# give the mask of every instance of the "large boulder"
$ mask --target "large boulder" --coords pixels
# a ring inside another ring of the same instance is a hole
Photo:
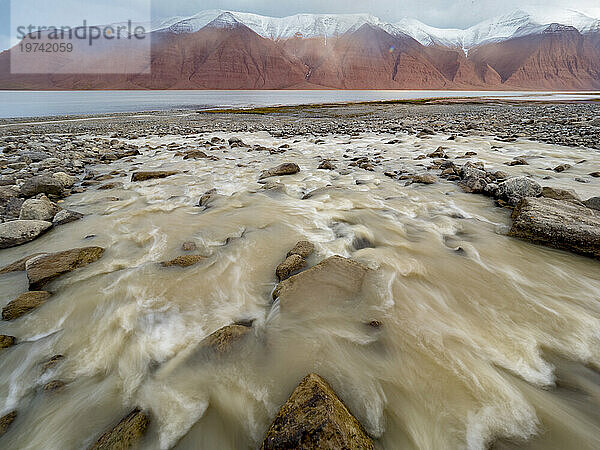
[[[550,198],[558,200],[572,201],[576,202],[580,202],[580,200],[575,192],[571,190],[566,190],[558,188],[548,187],[543,187],[541,196],[546,198]]]
[[[51,222],[36,220],[17,220],[0,224],[0,249],[2,249],[17,246],[31,241],[35,239],[50,228],[53,226]]]
[[[29,260],[26,264],[26,272],[29,280],[30,288],[35,289],[39,288],[63,274],[68,273],[98,260],[104,254],[104,249],[100,247],[85,247],[49,254],[45,254]]]
[[[358,294],[362,287],[363,281],[369,270],[366,266],[356,261],[338,256],[332,256],[309,269],[280,282],[273,293],[273,298],[279,298],[283,308],[286,303],[309,298],[321,298],[325,301],[332,301],[337,298],[349,299]]]
[[[64,195],[65,189],[63,184],[60,179],[55,178],[51,175],[38,175],[26,180],[24,184],[21,187],[21,195],[26,198],[33,197],[41,193],[60,197]]]
[[[574,203],[547,198],[526,198],[519,203],[513,214],[513,224],[508,236],[518,237],[540,244],[584,255],[600,258],[600,211],[585,207]]]
[[[38,199],[31,198],[24,201],[20,211],[19,219],[24,220],[40,220],[49,222],[53,221],[55,215],[60,211],[60,207],[51,201],[45,196]]]
[[[523,198],[530,197],[539,197],[542,193],[542,187],[536,182],[524,176],[509,179],[503,182],[498,185],[497,196],[511,205],[516,206]]]
[[[341,449],[352,450],[368,450],[374,448],[372,440],[368,436],[357,419],[352,414],[325,380],[316,374],[309,374],[301,382],[281,409],[266,434],[261,450],[289,449],[308,450],[316,449],[333,450]]]
[[[62,172],[57,172],[52,175],[65,189],[69,189],[72,187],[79,181],[77,177],[66,174],[68,173]]]
[[[132,411],[110,430],[104,433],[93,446],[90,447],[90,450],[122,450],[136,447],[143,436],[150,422],[149,417],[137,407]]]
[[[48,292],[44,291],[31,291],[23,294],[14,300],[8,303],[2,310],[2,320],[13,320],[18,318],[37,308],[46,302],[46,300],[52,295]]]
[[[180,172],[174,171],[141,171],[139,172],[135,172],[132,174],[131,181],[134,182],[139,182],[154,179],[160,179],[175,175]]]
[[[270,177],[277,176],[290,175],[298,173],[300,171],[300,167],[294,163],[284,163],[280,165],[262,172],[259,179],[264,179]]]
[[[600,212],[600,197],[593,197],[583,202],[587,207],[592,209],[599,210]]]

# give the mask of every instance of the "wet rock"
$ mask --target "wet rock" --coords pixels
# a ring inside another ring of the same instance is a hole
[[[26,262],[31,259],[35,257],[44,254],[42,253],[37,253],[32,255],[27,256],[8,265],[0,269],[0,274],[13,273],[11,272],[25,271]]]
[[[65,188],[59,179],[55,178],[51,175],[40,175],[27,179],[21,187],[21,196],[28,198],[41,194],[52,195],[58,197],[62,197],[65,192]]]
[[[45,195],[40,198],[36,199],[31,198],[24,201],[21,208],[19,218],[21,220],[37,220],[41,221],[52,222],[54,217],[61,209],[54,203],[49,200]]]
[[[553,169],[555,172],[560,173],[565,171],[572,167],[568,164],[561,164]]]
[[[583,202],[586,207],[600,211],[600,197],[593,197]]]
[[[98,190],[103,190],[122,189],[124,186],[125,185],[121,182],[109,182],[111,183],[106,183],[98,187]]]
[[[289,278],[279,283],[273,293],[273,299],[278,297],[282,298],[287,296],[292,297],[297,293],[301,291],[310,295],[320,294],[325,294],[329,291],[334,291],[342,296],[347,297],[353,296],[361,289],[364,278],[369,270],[366,266],[356,261],[338,256],[328,258],[311,268]]]
[[[195,242],[191,241],[187,241],[182,244],[182,250],[185,251],[195,251],[197,250],[197,246]]]
[[[505,163],[506,165],[511,166],[529,165],[527,161],[525,159],[521,158],[517,158],[513,160]]]
[[[2,310],[2,320],[13,320],[18,318],[37,308],[46,302],[46,300],[52,295],[48,292],[44,291],[31,291],[23,294],[14,300],[8,303]]]
[[[550,198],[558,200],[573,201],[578,202],[581,200],[577,196],[575,192],[571,190],[566,190],[558,188],[547,187],[543,187],[541,196],[545,198]]]
[[[231,148],[239,147],[243,147],[246,146],[242,140],[240,138],[236,137],[233,137],[228,139],[228,142]]]
[[[63,360],[64,360],[64,356],[59,354],[60,355],[55,355],[50,358],[50,359],[43,363],[41,368],[42,372],[45,372],[53,368]]]
[[[216,189],[212,189],[205,192],[200,199],[198,205],[200,207],[208,207],[209,203],[217,198],[218,194]]]
[[[421,174],[413,176],[412,181],[413,183],[422,184],[432,184],[436,183],[437,179],[436,177],[430,174]]]
[[[300,171],[300,167],[294,163],[285,163],[278,166],[265,171],[260,175],[259,179],[264,179],[270,177],[277,176],[292,175],[297,173]]]
[[[20,191],[17,187],[13,186],[0,186],[0,207],[5,207],[11,199],[18,197],[20,195]]]
[[[294,255],[298,255],[303,258],[307,258],[313,253],[315,249],[314,244],[308,241],[304,240],[300,241],[288,252],[287,257]]]
[[[132,174],[131,181],[134,182],[140,182],[155,179],[160,179],[175,175],[180,172],[174,171],[141,171],[139,172],[135,172]]]
[[[475,193],[475,194],[484,192],[484,191],[488,184],[485,179],[474,176],[469,176],[464,179],[457,184],[464,192],[471,193]]]
[[[66,385],[66,383],[60,380],[54,380],[50,382],[49,382],[43,386],[43,390],[47,392],[55,392],[53,393],[63,390]]]
[[[12,346],[16,343],[16,339],[14,336],[4,335],[0,335],[0,349],[2,349],[7,348]]]
[[[36,289],[41,287],[60,276],[87,265],[96,261],[102,257],[104,249],[100,247],[85,247],[54,253],[46,254],[29,260],[26,264],[26,272],[30,284],[30,288]]]
[[[448,157],[446,153],[445,152],[443,147],[438,147],[435,151],[427,155],[428,158],[438,158],[447,159]]]
[[[595,178],[600,178],[600,171],[595,171],[597,172],[593,172],[589,174],[591,176]]]
[[[266,434],[261,450],[290,449],[327,449],[368,450],[374,448],[373,443],[359,423],[325,380],[316,374],[309,374],[301,382],[281,409]]]
[[[13,423],[17,416],[17,412],[15,411],[11,411],[11,412],[1,417],[0,418],[0,436],[4,435],[8,430],[11,424]]]
[[[46,221],[32,220],[17,220],[0,224],[0,249],[14,247],[31,241],[35,239],[52,227],[52,223]]]
[[[369,248],[374,248],[375,246],[368,238],[364,237],[356,237],[353,241],[352,243],[352,247],[357,251],[362,249]]]
[[[301,256],[297,254],[292,254],[285,259],[276,269],[276,274],[279,280],[281,281],[288,278],[292,274],[300,270],[306,266],[306,260]]]
[[[53,225],[56,226],[62,225],[73,222],[79,220],[85,216],[78,212],[70,210],[66,210],[62,209],[54,217],[53,221]]]
[[[318,169],[327,170],[335,170],[336,168],[336,166],[329,160],[323,160],[318,167]]]
[[[162,267],[180,267],[184,268],[192,266],[205,259],[205,257],[201,255],[183,255],[185,256],[180,256],[172,260],[163,262],[160,263]]]
[[[214,332],[203,340],[195,351],[196,353],[200,352],[201,353],[208,351],[222,355],[229,353],[233,349],[235,345],[248,335],[252,328],[245,325],[237,324],[233,324],[224,327]]]
[[[513,214],[513,224],[508,236],[521,238],[540,244],[584,255],[600,258],[600,212],[574,203],[547,198],[525,198],[519,204]]]
[[[518,177],[512,178],[503,182],[498,185],[498,190],[497,194],[499,198],[509,203],[510,205],[515,206],[519,203],[521,199],[528,197],[539,197],[542,193],[542,187],[536,182],[524,176],[522,177]]]
[[[137,407],[126,416],[113,428],[102,435],[94,445],[90,447],[90,450],[121,450],[136,447],[146,431],[150,422],[150,418]]]

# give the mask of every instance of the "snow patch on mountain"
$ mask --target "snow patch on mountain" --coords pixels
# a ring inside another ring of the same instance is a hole
[[[250,13],[220,10],[207,10],[190,17],[176,17],[160,21],[152,27],[152,31],[169,31],[175,33],[193,33],[208,25],[229,27],[241,23],[263,37],[275,40],[297,37],[324,37],[328,38],[354,31],[366,24],[378,27],[393,35],[408,35],[424,45],[439,45],[461,48],[466,52],[471,48],[486,42],[496,42],[515,37],[541,33],[554,23],[574,27],[581,33],[600,31],[600,20],[571,9],[545,8],[538,10],[523,8],[498,17],[486,20],[466,29],[445,29],[433,27],[411,18],[405,18],[395,23],[389,23],[369,14],[299,14],[283,18],[263,16]]]

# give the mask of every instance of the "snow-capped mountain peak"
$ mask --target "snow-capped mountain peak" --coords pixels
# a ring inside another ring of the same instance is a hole
[[[153,27],[153,31],[168,31],[176,33],[192,33],[208,25],[228,27],[241,23],[263,37],[274,40],[287,39],[294,37],[324,37],[328,38],[354,31],[367,24],[381,28],[393,35],[409,35],[424,45],[439,45],[462,48],[466,52],[471,48],[486,42],[495,42],[524,35],[543,33],[552,23],[572,27],[583,33],[600,30],[600,20],[571,9],[545,8],[541,10],[522,8],[504,15],[486,20],[466,29],[443,29],[430,26],[412,18],[405,18],[395,23],[387,22],[369,14],[298,14],[282,18],[263,16],[251,13],[219,10],[207,10],[190,17],[176,17],[160,21]]]

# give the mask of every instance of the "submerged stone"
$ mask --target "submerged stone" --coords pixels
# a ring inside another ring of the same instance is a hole
[[[13,320],[22,316],[44,304],[51,295],[49,292],[43,291],[33,291],[24,293],[14,300],[8,303],[2,310],[2,320]]]
[[[16,339],[14,336],[4,335],[0,335],[0,349],[2,349],[7,348],[12,346],[16,343]]]
[[[264,179],[270,177],[277,176],[290,175],[298,173],[300,171],[300,167],[294,163],[285,163],[275,167],[267,170],[262,173],[259,179]]]
[[[139,172],[133,172],[131,180],[133,182],[139,182],[154,179],[160,179],[168,177],[180,173],[176,171],[141,171]]]
[[[261,450],[289,449],[363,450],[374,449],[373,443],[364,430],[359,422],[348,409],[325,380],[316,374],[309,374],[301,382],[281,409],[270,427],[262,444]]]
[[[180,267],[184,268],[192,266],[205,259],[205,257],[201,255],[183,255],[185,256],[180,256],[172,260],[163,262],[160,263],[162,267]]]
[[[4,435],[8,430],[11,424],[13,423],[17,416],[17,412],[16,411],[12,411],[7,414],[1,417],[0,418],[0,436]]]

